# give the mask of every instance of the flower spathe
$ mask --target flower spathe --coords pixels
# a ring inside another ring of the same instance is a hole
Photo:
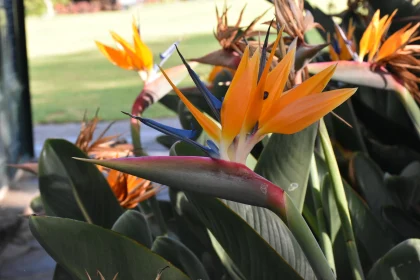
[[[202,87],[203,83],[197,79],[197,75],[191,70],[190,74],[197,86],[201,90],[209,104],[216,111],[215,116],[220,124],[196,108],[172,82],[163,70],[161,70],[176,93],[188,108],[200,125],[216,144],[209,142],[209,148],[217,153],[220,159],[244,163],[253,147],[269,133],[293,134],[307,127],[315,122],[349,98],[357,90],[353,88],[340,89],[326,92],[322,92],[334,72],[335,65],[328,68],[297,86],[283,93],[294,63],[295,47],[291,48],[283,59],[270,71],[275,52],[281,38],[280,32],[265,63],[260,63],[265,61],[265,48],[258,50],[251,56],[249,48],[246,48],[235,74],[222,103],[213,96]],[[169,128],[151,120],[137,118],[144,123],[169,134],[191,143],[193,134],[183,131]],[[189,67],[181,55],[185,65]],[[213,157],[215,153],[210,153]]]
[[[109,61],[123,69],[137,71],[140,75],[143,80],[147,80],[150,73],[153,69],[153,53],[149,48],[141,39],[138,27],[134,18],[132,24],[133,40],[133,44],[129,43],[117,34],[114,32],[110,32],[112,37],[116,43],[117,48],[115,48],[108,46],[96,41],[96,44],[99,49]]]

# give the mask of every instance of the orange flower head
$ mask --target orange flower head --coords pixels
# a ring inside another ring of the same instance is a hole
[[[127,208],[133,208],[137,206],[137,204],[153,196],[161,190],[161,186],[155,188],[152,183],[148,180],[136,177],[116,170],[110,169],[107,175],[107,180],[111,188],[119,202],[122,207]]]
[[[132,27],[133,35],[133,44],[129,43],[117,34],[111,31],[111,35],[116,43],[117,48],[115,48],[108,46],[96,41],[96,44],[99,49],[110,62],[124,69],[129,70],[133,70],[138,72],[143,80],[146,81],[149,75],[153,68],[153,55],[151,51],[145,43],[141,39],[139,29],[134,18],[133,19]]]
[[[414,72],[420,70],[420,60],[416,58],[420,53],[420,45],[407,45],[419,39],[417,36],[420,23],[413,25],[411,23],[402,28],[391,35],[385,40],[386,35],[392,20],[397,11],[396,9],[390,16],[386,15],[380,18],[378,9],[374,15],[369,25],[363,35],[360,44],[359,57],[359,61],[363,61],[364,57],[368,54],[368,61],[372,63],[375,67],[384,67],[392,74],[401,79],[407,89],[413,94],[416,99],[420,102],[420,92],[417,83],[420,83],[420,79]]]
[[[269,133],[293,134],[311,125],[350,97],[357,90],[353,88],[347,88],[330,91],[322,92],[334,73],[335,65],[310,78],[299,85],[285,92],[284,91],[290,73],[293,69],[296,50],[296,44],[290,48],[285,57],[274,67],[270,70],[281,36],[280,32],[267,58],[266,57],[267,35],[263,50],[257,50],[251,57],[249,47],[246,48],[223,102],[219,101],[202,87],[202,82],[197,82],[198,77],[196,73],[189,70],[191,76],[201,90],[220,124],[215,121],[195,107],[162,71],[176,93],[202,127],[214,142],[208,142],[210,147],[202,147],[203,150],[216,157],[227,160],[244,163],[253,147]],[[193,143],[191,131],[182,131],[162,125],[152,120],[136,117],[145,124],[190,143]],[[188,64],[184,61],[188,69]]]
[[[330,43],[329,47],[329,51],[331,60],[335,61],[342,60],[348,60],[353,59],[354,53],[356,49],[356,45],[353,38],[355,27],[353,24],[352,20],[350,20],[347,30],[347,34],[345,34],[343,30],[336,24],[335,27],[335,33],[332,39],[329,33],[327,35],[327,39],[328,43]]]

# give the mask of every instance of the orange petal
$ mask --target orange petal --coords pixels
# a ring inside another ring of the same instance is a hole
[[[270,117],[270,110],[275,102],[283,93],[284,88],[288,80],[291,69],[294,65],[294,59],[296,51],[296,45],[294,45],[288,52],[286,55],[278,64],[268,75],[266,83],[266,89],[265,89],[268,93],[268,97],[264,102],[262,111],[261,116],[259,120],[259,125],[262,126]]]
[[[188,108],[195,118],[200,125],[212,139],[218,142],[220,142],[221,131],[219,127],[209,118],[205,115],[192,104],[173,83],[169,78],[163,69],[159,67],[162,73],[170,84],[178,96]]]
[[[132,70],[133,68],[131,61],[124,52],[105,45],[97,41],[95,42],[98,48],[107,59],[115,65],[127,70]]]
[[[382,40],[384,29],[386,23],[388,18],[388,15],[386,15],[380,19],[376,27],[375,33],[371,43],[372,43],[371,46],[370,52],[368,57],[368,61],[373,61],[373,59],[375,55],[378,51],[378,49]]]
[[[115,32],[111,32],[112,38],[116,41],[119,46],[123,48],[123,49],[131,60],[131,61],[133,65],[136,70],[141,70],[144,68],[144,64],[141,58],[137,56],[135,50],[130,44],[117,34]]]
[[[285,93],[281,97],[275,101],[268,114],[271,118],[279,113],[284,108],[288,106],[292,103],[308,95],[317,94],[323,91],[333,75],[336,68],[337,64],[334,64],[321,71],[321,72],[311,77],[299,85]],[[270,120],[266,121],[270,123]]]
[[[359,54],[359,61],[363,61],[364,56],[370,52],[372,48],[374,41],[376,29],[376,27],[379,21],[380,11],[381,10],[377,10],[372,18],[372,20],[363,34],[361,40],[360,39]]]
[[[340,53],[339,56],[340,60],[348,60],[352,59],[352,55],[349,51],[348,47],[346,43],[346,39],[342,37],[345,36],[344,33],[343,34],[341,29],[340,31],[338,25],[335,25],[335,29],[337,37],[338,44],[340,49]]]
[[[409,29],[407,28],[409,28],[411,24],[408,24],[404,27],[397,31],[388,38],[383,44],[379,51],[378,55],[376,59],[378,61],[384,58],[393,54],[399,49],[406,45],[410,39],[416,31],[420,25],[420,23],[417,23],[417,24]]]
[[[266,125],[261,128],[260,134],[274,133],[291,134],[298,132],[309,126],[330,112],[345,101],[358,90],[357,89],[351,88],[346,88],[305,96],[290,104],[281,111]]]
[[[229,145],[238,134],[242,126],[243,121],[245,117],[247,107],[251,90],[253,86],[252,76],[253,74],[254,60],[254,56],[251,60],[249,57],[249,47],[247,47],[244,52],[239,65],[228,89],[222,104],[221,113],[222,135],[222,140],[225,145]]]
[[[152,52],[146,44],[142,41],[140,37],[140,33],[135,21],[134,17],[133,19],[132,27],[133,35],[134,47],[136,55],[141,59],[143,64],[146,69],[151,69],[153,66],[153,54]]]
[[[329,44],[329,49],[330,59],[333,61],[338,61],[339,59],[338,55],[335,51],[333,45],[332,47],[331,42],[330,33],[327,33],[327,41]]]
[[[276,40],[273,45],[269,56],[267,60],[259,81],[257,87],[251,93],[250,100],[249,102],[244,124],[243,125],[243,132],[249,133],[257,123],[260,118],[263,108],[265,92],[266,86],[265,86],[267,78],[274,56],[275,52],[282,37],[282,31],[280,31],[277,36]],[[258,79],[259,66],[254,73]]]

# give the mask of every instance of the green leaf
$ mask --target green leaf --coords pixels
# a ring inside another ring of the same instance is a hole
[[[394,193],[395,198],[398,200],[398,204],[404,209],[408,211],[412,210],[416,211],[416,207],[420,202],[420,164],[417,160],[406,167],[399,176],[390,176],[385,178],[385,182],[387,186],[387,189]]]
[[[286,279],[309,279],[316,278],[304,254],[295,239],[281,219],[269,210],[249,205],[199,195],[187,192],[188,201],[195,207],[202,221],[223,249],[218,255],[227,253],[228,257],[226,263],[230,269],[231,273],[239,270],[245,279],[276,279],[277,273],[282,273]],[[184,143],[177,143],[171,150],[173,155],[183,155],[191,152]],[[248,244],[243,246],[240,244]],[[291,266],[295,267],[296,271]]]
[[[39,163],[39,179],[40,191],[44,207],[47,215],[69,218],[86,221],[102,226],[106,228],[111,228],[114,223],[123,211],[114,195],[105,178],[97,168],[93,165],[74,160],[73,157],[87,158],[85,154],[81,151],[73,144],[65,140],[57,139],[50,139],[44,142],[44,147],[41,153]]]
[[[309,127],[297,133],[289,135],[281,134],[272,134],[259,159],[254,171],[283,189],[291,196],[297,208],[302,212],[306,193],[309,174],[310,163],[309,159],[313,152],[315,139],[317,131],[318,124],[314,124]]]
[[[73,280],[73,277],[62,267],[58,264],[57,264],[54,271],[53,280]],[[86,278],[87,280],[87,277]]]
[[[146,247],[150,249],[153,243],[152,235],[149,224],[143,214],[138,211],[134,210],[128,210],[120,216],[113,226],[112,230],[120,233],[138,242]]]
[[[278,279],[278,275],[282,275],[285,279],[316,279],[302,251],[293,236],[281,220],[275,214],[268,210],[261,208],[229,201],[224,201],[217,199],[190,193],[187,193],[187,197],[197,210],[201,219],[217,240],[229,256],[246,279]]]
[[[44,209],[44,208],[41,196],[37,196],[33,198],[30,203],[30,207],[34,213],[39,213],[45,210]]]
[[[387,206],[394,205],[394,202],[389,192],[385,186],[384,179],[384,175],[380,168],[370,158],[363,154],[357,152],[350,162],[350,175],[353,179],[355,184],[358,188],[367,202],[372,211],[378,219],[381,217],[382,209]]]
[[[392,206],[384,207],[383,214],[385,220],[395,231],[399,233],[402,240],[409,238],[420,238],[420,222],[417,221],[402,210],[398,208]]]
[[[86,271],[90,275],[96,275],[97,271],[100,271],[106,279],[112,279],[118,272],[118,279],[130,280],[147,279],[155,279],[159,270],[167,266],[171,267],[165,270],[164,275],[164,279],[190,279],[167,261],[145,247],[130,239],[113,231],[94,225],[83,222],[62,218],[33,216],[29,218],[29,223],[31,231],[34,236],[43,247],[54,259],[58,263],[76,279],[86,279]]]
[[[418,279],[420,275],[420,239],[409,239],[394,247],[379,260],[375,264],[370,271],[367,277],[367,280],[383,280],[406,279]]]
[[[205,269],[200,261],[195,254],[184,245],[180,242],[170,238],[162,236],[159,236],[154,242],[151,250],[163,257],[182,270],[192,279],[201,279],[206,280],[210,279]]]
[[[370,211],[367,205],[353,189],[344,181],[344,185],[356,241],[359,255],[364,269],[370,268],[373,264],[377,260],[390,249],[392,248],[394,244],[392,239],[387,232],[384,231],[380,223]],[[334,244],[339,279],[344,279],[349,272],[348,267],[348,259],[346,256],[345,241],[341,231],[341,224],[334,198],[330,180],[327,175],[323,183],[322,192],[323,204],[328,210],[327,217],[329,217],[330,230],[331,238]]]
[[[269,208],[286,221],[291,228],[298,241],[303,247],[306,256],[319,277],[326,279],[334,279],[333,274],[317,242],[300,213],[295,207],[293,203],[281,189],[241,164],[220,160],[201,157],[175,156],[177,157],[146,157],[105,160],[81,160],[105,166],[144,178],[185,191],[191,191],[213,197],[217,197],[257,206]],[[290,216],[289,211],[294,211]]]

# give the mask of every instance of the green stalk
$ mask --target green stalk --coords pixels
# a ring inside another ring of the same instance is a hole
[[[353,231],[351,219],[346,196],[341,177],[328,132],[323,119],[320,119],[320,138],[331,179],[338,212],[341,221],[343,233],[345,240],[347,252],[352,270],[353,279],[358,280],[364,279],[364,276],[359,256]]]
[[[321,192],[319,176],[314,154],[312,154],[310,168],[310,179],[312,187],[312,193],[316,214],[318,225],[319,235],[318,233],[318,238],[320,241],[320,245],[326,257],[328,263],[333,271],[336,273],[336,269],[335,264],[332,243],[330,237],[327,230],[324,213],[323,207],[321,199]]]
[[[157,222],[160,230],[160,235],[164,235],[167,234],[167,226],[160,208],[157,200],[155,196],[153,196],[148,199],[149,204],[150,202],[150,207]],[[140,132],[140,125],[136,120],[136,123],[132,122],[130,122],[131,134],[134,150],[133,152],[136,157],[147,156],[147,155],[143,150],[141,145]],[[142,208],[143,208],[144,211],[144,205]]]
[[[407,88],[402,86],[397,90],[396,91],[409,116],[412,121],[416,131],[419,137],[420,137],[420,110],[416,102],[411,94],[407,89]]]

